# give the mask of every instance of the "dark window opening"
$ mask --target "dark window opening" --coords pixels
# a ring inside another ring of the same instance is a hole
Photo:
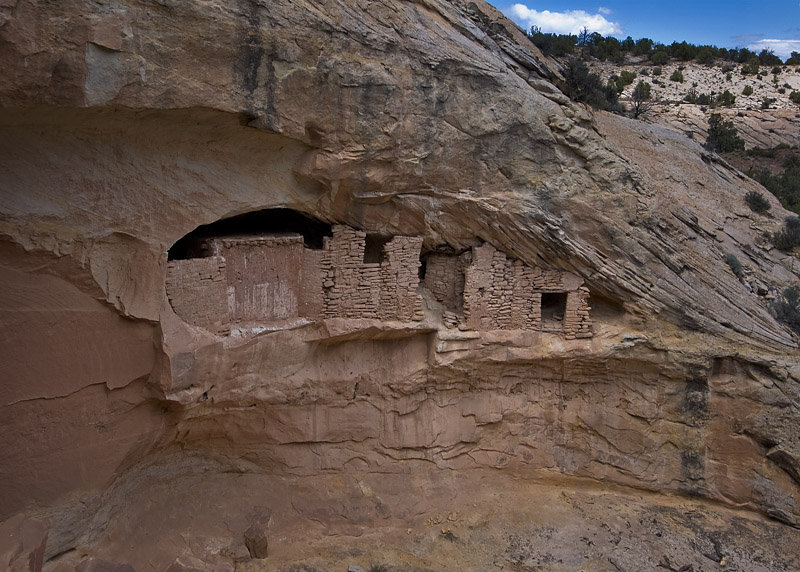
[[[541,302],[541,316],[543,325],[547,323],[552,326],[556,323],[561,324],[563,321],[566,309],[567,293],[542,293]]]
[[[210,224],[200,226],[176,242],[168,251],[168,260],[175,260],[208,257],[212,255],[207,246],[207,239],[217,237],[240,236],[253,236],[291,232],[301,234],[304,239],[304,245],[311,249],[322,249],[324,237],[332,236],[331,225],[289,209],[278,208],[256,211],[220,220]]]
[[[428,259],[433,252],[423,246],[420,253],[420,264],[418,272],[419,280],[423,281],[426,275],[427,271]]]
[[[364,263],[378,263],[382,262],[386,259],[386,255],[384,247],[391,239],[393,237],[373,234],[367,234],[365,242],[364,259],[363,258]]]

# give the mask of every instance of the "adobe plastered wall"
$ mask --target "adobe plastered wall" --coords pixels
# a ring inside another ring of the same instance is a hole
[[[298,317],[300,286],[302,280],[303,238],[299,233],[285,235],[224,238],[211,241],[216,250],[226,261],[226,274],[228,290],[228,313],[230,321],[239,323],[280,321]]]

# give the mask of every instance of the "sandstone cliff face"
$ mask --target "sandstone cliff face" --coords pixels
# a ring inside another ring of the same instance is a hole
[[[101,541],[109,518],[124,519],[126,501],[149,491],[155,479],[189,473],[267,475],[279,479],[395,474],[434,483],[428,468],[470,470],[499,469],[528,478],[564,475],[702,496],[758,510],[789,524],[800,523],[798,412],[800,369],[793,335],[770,316],[765,297],[797,281],[795,258],[772,248],[764,234],[779,228],[784,212],[774,200],[771,218],[751,213],[741,199],[756,185],[678,132],[584,109],[569,102],[551,83],[557,74],[521,33],[486,4],[441,1],[159,2],[54,3],[21,0],[0,5],[0,44],[4,72],[0,78],[0,173],[3,402],[0,519],[22,511],[49,519],[48,556]],[[551,332],[462,330],[444,327],[442,309],[428,298],[423,321],[387,323],[373,319],[332,318],[266,331],[252,337],[220,336],[179,319],[166,297],[167,250],[196,227],[242,213],[285,207],[325,221],[387,236],[421,237],[424,250],[464,252],[485,242],[526,265],[558,269],[581,278],[591,297],[594,338],[570,340]],[[727,252],[737,255],[748,273],[741,283],[722,260]],[[374,510],[402,521],[401,500]],[[335,509],[307,509],[303,517],[335,520]],[[117,545],[115,558],[142,558]],[[158,567],[180,554],[159,552]]]

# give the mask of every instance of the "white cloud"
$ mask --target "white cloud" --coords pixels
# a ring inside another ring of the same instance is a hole
[[[610,9],[602,6],[598,8],[598,12],[606,16],[610,15],[613,11]]]
[[[785,60],[789,57],[792,51],[796,51],[800,52],[800,40],[789,40],[767,39],[763,39],[746,46],[749,49],[755,52],[759,52],[765,48],[774,51],[775,54]]]
[[[561,12],[552,12],[548,10],[538,11],[521,4],[515,4],[507,10],[507,15],[526,29],[535,26],[540,27],[543,32],[565,34],[576,34],[585,27],[591,32],[597,32],[605,36],[618,34],[622,34],[622,27],[617,23],[608,21],[602,14],[590,14],[581,10],[577,10]]]

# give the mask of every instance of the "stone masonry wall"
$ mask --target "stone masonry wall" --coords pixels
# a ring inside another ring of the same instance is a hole
[[[579,289],[568,293],[564,321],[564,334],[567,339],[576,338],[585,338],[592,337],[591,320],[590,320],[589,292],[588,288],[580,287]]]
[[[425,258],[426,266],[424,281],[424,285],[447,310],[459,314],[463,313],[464,281],[466,269],[472,259],[472,253],[468,251],[460,255],[450,255],[438,253],[431,253]]]
[[[322,318],[369,318],[392,320],[418,321],[423,318],[421,297],[416,293],[418,283],[419,253],[423,239],[414,237],[396,237],[384,245],[385,260],[379,263],[364,263],[366,233],[343,226],[333,226],[333,237],[324,240],[324,251],[319,260],[323,297]]]
[[[369,318],[387,320],[419,321],[423,319],[422,299],[416,292],[419,282],[419,253],[423,239],[414,237],[395,237],[383,246],[383,262],[364,263],[366,233],[344,226],[334,226],[332,237],[325,237],[322,251],[305,249],[302,235],[293,234],[211,238],[206,244],[213,257],[173,261],[169,263],[167,292],[174,309],[186,321],[217,332],[228,330],[231,323],[268,323],[302,316],[313,320],[325,318]]]
[[[323,318],[333,318],[377,317],[374,308],[367,308],[367,300],[360,300],[359,285],[362,279],[362,271],[366,234],[344,226],[333,226],[333,237],[324,239],[324,253],[320,260],[323,284]],[[371,312],[375,316],[368,316]]]
[[[466,270],[464,292],[464,315],[466,328],[484,330],[507,329],[541,330],[541,293],[567,292],[567,299],[563,327],[565,338],[591,337],[591,324],[589,316],[588,290],[581,287],[582,279],[570,273],[528,266],[518,260],[508,259],[505,254],[486,244],[473,249],[473,262]]]
[[[517,260],[510,260],[501,252],[488,245],[483,245],[473,249],[473,262],[466,270],[464,297],[464,313],[467,327],[471,329],[493,330],[500,329],[525,329],[536,330],[540,329],[541,315],[540,306],[534,293],[536,278],[541,278],[541,269],[527,266]]]
[[[418,237],[402,237],[395,237],[384,246],[386,258],[380,265],[380,284],[379,318],[383,320],[420,321],[424,317],[421,297],[416,292],[419,282],[420,252],[422,244],[422,239]]]
[[[333,236],[324,238],[322,251],[304,248],[302,235],[296,234],[214,238],[208,241],[213,257],[173,261],[168,264],[167,291],[172,307],[185,320],[215,332],[224,332],[234,323],[269,323],[303,316],[312,320],[330,318],[367,318],[388,321],[420,321],[424,318],[422,300],[418,293],[421,237],[395,237],[383,245],[381,262],[363,262],[367,234],[345,226],[333,226]],[[565,296],[564,314],[554,325],[568,339],[592,336],[587,290],[579,277],[567,272],[528,266],[486,244],[458,257],[432,253],[427,259],[425,283],[450,312],[463,309],[464,327],[475,330],[542,330],[542,293],[555,293]]]
[[[167,265],[166,290],[172,308],[184,321],[200,326],[216,333],[223,333],[229,330],[229,318],[225,259],[219,255],[206,258],[169,261]]]

